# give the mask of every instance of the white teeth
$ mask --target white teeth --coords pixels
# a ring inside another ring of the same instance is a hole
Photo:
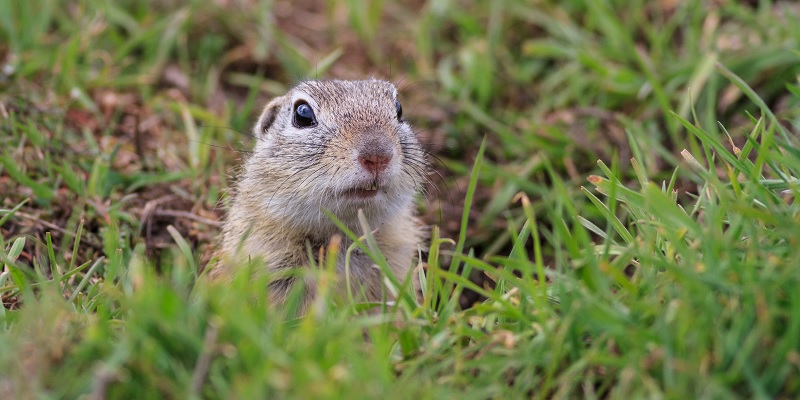
[[[377,190],[377,184],[375,183],[373,183],[369,185],[362,188],[364,190],[372,191]]]

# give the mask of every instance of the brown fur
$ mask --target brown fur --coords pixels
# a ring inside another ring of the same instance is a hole
[[[414,198],[426,178],[427,162],[424,152],[408,124],[398,119],[395,103],[398,90],[390,83],[378,80],[360,81],[306,81],[266,106],[253,132],[259,139],[235,188],[219,251],[221,262],[210,267],[209,276],[214,279],[224,279],[245,260],[258,257],[267,265],[254,273],[260,274],[310,266],[308,244],[317,253],[339,230],[322,212],[328,209],[352,231],[363,234],[357,211],[362,210],[380,249],[394,273],[401,280],[407,276],[419,244],[423,239],[423,230],[415,215]],[[370,258],[361,252],[353,252],[350,263],[350,280],[355,283],[354,293],[366,293],[366,300],[376,301],[381,299],[383,277]],[[385,171],[375,173],[359,163],[359,159],[379,146],[393,154]],[[317,119],[317,126],[302,128],[292,124],[295,108],[300,101],[308,102]],[[296,281],[288,278],[274,281],[270,286],[271,304],[281,304]],[[348,189],[368,187],[372,181],[378,185],[378,195],[368,199],[348,198]],[[341,294],[345,292],[345,251],[352,242],[344,240],[336,266]],[[316,289],[313,280],[306,280],[305,307],[313,297]]]

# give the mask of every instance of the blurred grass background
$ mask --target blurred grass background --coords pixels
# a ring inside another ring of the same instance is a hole
[[[421,1],[100,1],[0,0],[0,285],[0,397],[256,397],[473,398],[544,397],[632,398],[649,397],[796,397],[800,383],[800,320],[797,185],[800,164],[796,138],[800,119],[800,7],[792,1],[659,0]],[[321,301],[316,314],[300,320],[264,310],[264,285],[241,278],[233,289],[193,285],[213,249],[233,171],[252,144],[246,134],[264,103],[303,78],[359,78],[372,76],[396,82],[408,117],[435,157],[434,184],[418,205],[427,222],[439,227],[429,250],[426,299],[382,316],[356,316],[351,306]]]

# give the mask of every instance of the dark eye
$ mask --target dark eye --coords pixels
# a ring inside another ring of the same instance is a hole
[[[403,112],[402,107],[399,101],[397,100],[395,100],[395,104],[396,108],[397,116],[398,121],[402,121],[402,116]]]
[[[309,104],[304,101],[299,101],[295,103],[294,110],[293,125],[299,128],[314,127],[312,126],[318,125],[313,111]]]

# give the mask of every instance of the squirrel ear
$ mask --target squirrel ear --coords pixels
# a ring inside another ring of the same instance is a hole
[[[267,104],[254,128],[254,135],[259,138],[265,137],[269,129],[275,121],[285,98],[283,96],[274,99]]]

